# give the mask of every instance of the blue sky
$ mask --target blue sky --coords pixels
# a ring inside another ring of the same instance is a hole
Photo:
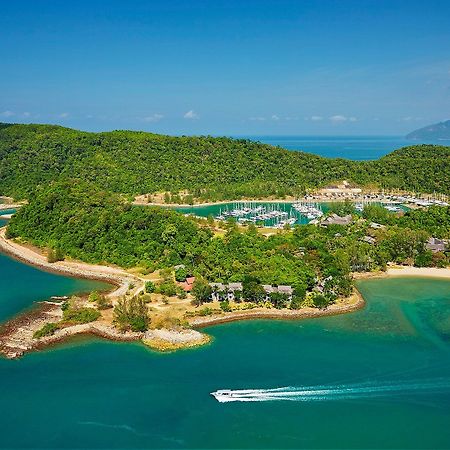
[[[450,1],[320,0],[190,1],[114,1],[55,1],[35,0],[31,1],[1,1],[0,28],[0,121],[52,123],[88,130],[136,129],[173,134],[232,134],[363,135],[402,134],[433,122],[450,119]]]

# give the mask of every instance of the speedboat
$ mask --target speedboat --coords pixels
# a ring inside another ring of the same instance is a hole
[[[237,396],[238,397],[240,396],[235,394],[232,390],[227,389],[225,390],[219,390],[211,393],[212,396],[218,401],[222,403],[223,402],[235,401]]]

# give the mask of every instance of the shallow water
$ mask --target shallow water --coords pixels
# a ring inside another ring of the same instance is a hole
[[[17,261],[5,255],[0,253],[0,322],[10,318],[19,312],[31,306],[37,301],[48,300],[52,295],[61,296],[88,292],[92,290],[103,290],[108,288],[107,284],[90,280],[84,280],[61,276],[42,271]]]
[[[206,347],[167,354],[157,354],[138,344],[118,343],[87,339],[78,339],[43,352],[28,355],[18,361],[0,360],[0,409],[9,412],[2,417],[1,447],[87,448],[224,448],[450,448],[450,442],[450,355],[449,348],[450,282],[445,280],[415,279],[380,279],[361,282],[359,286],[368,302],[366,309],[347,315],[293,322],[277,321],[257,321],[225,324],[208,328],[215,340]],[[325,391],[325,401],[311,397],[303,401],[218,402],[209,394],[219,389],[272,389],[286,386],[306,390],[319,387]],[[368,395],[359,389],[351,398],[342,398],[331,390],[344,385],[379,391],[394,385],[396,391],[378,395]]]

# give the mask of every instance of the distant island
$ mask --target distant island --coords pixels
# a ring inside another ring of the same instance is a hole
[[[432,140],[450,140],[450,120],[449,120],[435,124],[429,125],[425,127],[421,128],[410,133],[406,137],[406,139],[410,139],[417,140],[421,139]]]

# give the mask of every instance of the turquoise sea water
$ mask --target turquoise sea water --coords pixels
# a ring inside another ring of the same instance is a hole
[[[280,146],[289,150],[299,150],[331,158],[343,158],[355,160],[366,160],[377,159],[401,147],[425,143],[448,145],[445,141],[430,141],[426,142],[407,140],[403,137],[399,136],[239,136],[242,137],[276,146]]]
[[[76,293],[88,292],[95,289],[100,290],[108,288],[107,284],[89,280],[82,280],[74,278],[64,277],[41,271],[12,259],[0,253],[0,322],[10,318],[20,311],[33,305],[33,302],[38,301],[47,300],[52,296],[70,295]]]
[[[450,282],[445,280],[407,279],[381,279],[361,282],[359,286],[368,303],[364,310],[342,316],[300,321],[258,321],[226,324],[206,329],[215,338],[209,346],[167,354],[154,353],[141,345],[81,339],[13,361],[0,359],[0,409],[3,413],[0,447],[11,448],[318,448],[450,448]],[[275,401],[218,403],[209,393],[218,389],[269,389],[288,386],[296,388],[300,395],[290,401]],[[33,279],[29,277],[28,268],[3,257],[0,273],[4,273],[1,287],[21,283],[22,291],[32,291],[37,300],[40,285],[53,286],[52,292],[63,293],[42,271]],[[311,393],[318,385],[322,393],[319,398]],[[16,311],[26,305],[14,303]],[[343,399],[342,392],[352,392]]]
[[[11,214],[12,214],[16,212],[16,210],[14,209],[7,209],[5,210],[0,210],[0,227],[4,226],[7,222],[7,220],[1,217],[4,215]]]

